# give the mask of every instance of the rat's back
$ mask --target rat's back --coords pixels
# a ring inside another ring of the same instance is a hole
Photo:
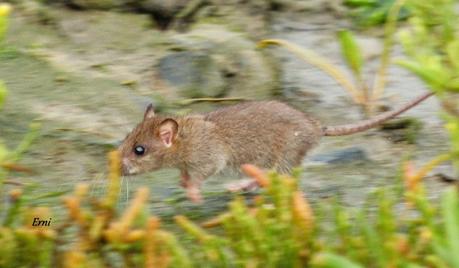
[[[230,156],[228,164],[234,168],[238,168],[241,164],[250,163],[266,168],[275,168],[282,172],[287,172],[293,167],[301,164],[303,158],[307,151],[313,147],[318,141],[322,135],[322,130],[319,122],[307,116],[303,113],[283,103],[275,101],[262,101],[258,102],[248,102],[219,109],[209,113],[205,116],[205,120],[213,122],[216,126],[216,131],[219,138],[225,144]]]

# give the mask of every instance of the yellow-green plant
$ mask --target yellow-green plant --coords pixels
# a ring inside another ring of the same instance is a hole
[[[11,6],[7,4],[0,4],[0,51],[3,47],[3,42],[6,32],[8,24],[8,17],[11,10]],[[6,97],[6,92],[7,94],[6,88],[3,82],[3,81],[0,80],[0,109],[2,108],[4,101]],[[0,155],[1,157],[1,152]]]
[[[4,102],[6,98],[7,92],[6,87],[3,82],[3,81],[0,80],[0,109],[2,109]]]
[[[226,212],[201,224],[197,224],[182,216],[175,216],[176,223],[186,234],[175,234],[162,228],[158,218],[150,215],[147,208],[149,193],[147,188],[141,186],[125,211],[118,210],[116,206],[120,190],[120,169],[118,152],[111,152],[109,156],[109,168],[108,187],[105,195],[98,198],[88,196],[88,186],[84,184],[76,185],[74,193],[63,198],[63,205],[67,211],[66,218],[54,218],[51,226],[31,226],[34,217],[47,219],[53,216],[53,211],[45,207],[35,207],[27,203],[26,192],[17,188],[10,192],[7,215],[0,229],[0,267],[153,267],[157,268],[176,267],[342,267],[458,267],[459,215],[459,197],[456,189],[452,188],[445,193],[440,206],[434,205],[427,197],[418,171],[407,161],[400,175],[401,181],[389,190],[381,189],[370,196],[365,207],[349,209],[338,203],[321,205],[313,209],[298,187],[299,172],[290,177],[272,172],[267,174],[252,165],[243,166],[245,173],[257,181],[264,189],[250,204],[241,196],[234,198]],[[220,228],[216,233],[205,228]],[[399,206],[404,203],[403,209]]]
[[[8,24],[8,17],[11,11],[11,7],[9,4],[5,3],[0,3],[0,45],[2,43],[7,30]]]
[[[297,187],[297,179],[272,173],[267,175],[252,166],[245,166],[245,172],[265,188],[260,196],[256,199],[253,206],[249,206],[239,197],[230,204],[230,211],[202,225],[207,226],[223,225],[224,235],[220,237],[210,234],[182,217],[177,221],[190,235],[207,248],[208,253],[203,256],[217,267],[226,267],[221,264],[231,260],[230,264],[240,268],[249,265],[253,267],[457,267],[457,242],[459,238],[459,197],[456,189],[452,187],[444,194],[441,206],[434,206],[427,198],[421,180],[413,180],[412,176],[420,175],[408,165],[400,177],[402,183],[388,189],[380,189],[370,196],[366,206],[360,209],[348,209],[336,202],[330,209],[316,210],[315,214]],[[399,206],[402,202],[406,204],[401,212]],[[230,249],[229,256],[221,256]],[[327,211],[331,211],[331,217],[327,216]],[[209,245],[209,241],[215,241]]]
[[[20,247],[24,246],[24,242],[28,237],[27,233],[18,232],[18,240],[13,239],[14,235],[8,228],[17,217],[21,206],[23,202],[22,194],[22,190],[18,189],[10,192],[9,198],[12,204],[5,211],[3,203],[0,206],[0,215],[4,215],[2,227],[0,227],[0,239],[6,239],[6,243],[11,242],[10,246],[0,250],[0,267],[6,267],[6,264],[9,263],[9,259],[14,257],[15,255],[11,250],[16,246]],[[0,198],[4,199],[4,183],[17,183],[6,178],[8,177],[10,171],[29,171],[26,167],[21,166],[17,164],[25,150],[27,149],[38,134],[39,124],[33,122],[30,126],[30,131],[23,139],[21,143],[13,150],[4,145],[0,138]],[[0,53],[2,52],[4,36],[6,32],[8,22],[8,18],[11,8],[8,4],[0,4]],[[2,108],[7,94],[7,89],[3,82],[0,79],[0,112]],[[41,256],[39,253],[37,256]]]
[[[423,80],[438,97],[444,110],[443,116],[446,121],[446,128],[449,132],[451,144],[451,151],[448,158],[443,159],[445,160],[452,159],[457,171],[459,171],[459,53],[459,19],[456,7],[459,2],[452,0],[436,0],[430,1],[412,0],[408,0],[407,4],[413,15],[409,20],[409,28],[400,33],[400,37],[408,59],[398,61],[399,64],[411,71]]]
[[[30,127],[31,131],[24,137],[23,141],[19,144],[17,148],[13,150],[8,149],[1,141],[1,136],[0,139],[0,198],[1,196],[1,187],[7,175],[9,170],[24,170],[24,168],[15,164],[20,158],[23,152],[29,147],[31,143],[37,135],[37,131],[40,125],[34,122]],[[3,42],[6,32],[8,24],[8,17],[12,7],[8,4],[0,4],[0,52],[1,54],[4,45]],[[7,90],[5,85],[1,79],[0,82],[0,112],[7,96]]]
[[[350,79],[340,68],[331,63],[331,61],[319,55],[313,51],[296,45],[284,40],[274,39],[268,39],[260,41],[259,46],[264,47],[270,45],[279,45],[286,48],[300,57],[300,58],[324,71],[338,82],[350,95],[354,102],[362,107],[367,115],[371,114],[375,108],[375,104],[380,100],[383,94],[386,82],[386,72],[390,62],[390,56],[393,43],[393,36],[396,29],[396,24],[400,10],[406,0],[396,0],[388,12],[385,28],[385,36],[383,49],[380,60],[380,66],[375,76],[373,85],[369,85],[365,80],[362,71],[364,64],[363,58],[361,54],[361,50],[358,45],[353,34],[347,30],[342,30],[338,32],[338,38],[340,42],[342,54],[345,61],[353,74],[354,79]]]

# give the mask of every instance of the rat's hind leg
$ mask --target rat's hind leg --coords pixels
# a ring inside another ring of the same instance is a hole
[[[298,152],[298,154],[289,154],[294,157],[288,159],[286,154],[284,157],[279,158],[279,161],[270,169],[273,169],[280,174],[286,174],[286,175],[290,174],[293,167],[300,166],[303,158],[304,154],[303,152]],[[231,183],[225,184],[225,188],[231,192],[246,191],[252,191],[258,189],[260,185],[259,185],[255,179],[250,178],[246,178]]]
[[[260,187],[259,186],[257,182],[253,179],[249,178],[245,179],[243,179],[233,182],[226,184],[225,187],[228,191],[232,192],[247,191],[251,191],[255,190]]]
[[[308,141],[300,140],[293,140],[288,145],[287,143],[282,153],[278,159],[274,168],[278,173],[285,174],[290,174],[293,168],[299,167],[303,164],[303,160],[307,153],[314,145]]]

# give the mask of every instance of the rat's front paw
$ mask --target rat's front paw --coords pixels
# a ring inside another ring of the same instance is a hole
[[[203,203],[203,199],[199,188],[194,186],[189,186],[186,188],[186,192],[188,199],[194,203],[199,204]]]

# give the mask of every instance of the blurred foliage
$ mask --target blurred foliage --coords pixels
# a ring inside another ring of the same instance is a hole
[[[95,198],[88,195],[88,184],[77,185],[73,194],[63,199],[63,205],[67,211],[67,219],[54,220],[51,208],[30,206],[25,200],[22,190],[15,189],[10,192],[5,221],[0,229],[0,267],[216,267],[459,267],[459,198],[457,189],[453,187],[445,192],[440,205],[435,205],[427,199],[419,172],[408,162],[400,174],[400,182],[388,189],[380,189],[370,196],[365,207],[353,210],[346,208],[338,202],[323,203],[313,210],[298,187],[299,171],[291,177],[272,173],[267,174],[252,165],[243,166],[244,172],[264,188],[261,193],[249,204],[241,197],[235,198],[229,205],[228,211],[199,225],[182,216],[175,216],[176,224],[186,233],[179,236],[161,228],[159,219],[149,214],[147,207],[149,192],[145,187],[139,188],[129,206],[123,211],[116,210],[116,204],[120,193],[119,154],[112,151],[109,155],[109,167],[108,190],[104,196]],[[52,219],[50,226],[32,226],[33,218]],[[216,233],[204,228],[220,228]]]
[[[362,65],[364,64],[363,59],[360,53],[360,50],[356,42],[354,37],[351,32],[343,30],[338,32],[338,35],[344,57],[356,77],[361,77],[361,73]]]
[[[391,6],[394,4],[395,0],[344,0],[343,4],[347,6],[352,9],[350,14],[354,19],[356,24],[361,27],[369,27],[383,24],[386,22]],[[409,10],[404,7],[398,15],[396,19],[402,20],[407,19],[409,15]]]
[[[8,24],[8,17],[11,11],[11,6],[8,4],[4,4],[0,3],[0,54],[3,49],[4,44],[3,43],[5,37]],[[6,88],[2,80],[0,80],[0,109],[1,109],[5,100],[7,92]],[[0,150],[0,160],[1,158],[1,148]]]
[[[7,92],[6,88],[3,82],[3,81],[0,80],[0,109],[1,109],[5,100]]]
[[[449,131],[451,143],[451,152],[450,157],[453,162],[457,172],[459,175],[459,56],[459,19],[457,7],[459,1],[449,0],[435,0],[426,2],[421,0],[410,0],[406,2],[413,15],[409,20],[409,28],[404,30],[400,34],[400,38],[406,53],[409,59],[397,61],[400,65],[406,68],[422,79],[436,94],[440,101],[444,111],[443,116],[446,121],[446,129]]]
[[[2,142],[0,136],[0,191],[4,181],[7,179],[7,176],[10,171],[28,171],[28,169],[17,164],[16,162],[20,159],[22,155],[36,137],[38,133],[40,126],[38,123],[32,123],[30,126],[30,131],[26,135],[20,144],[13,150],[9,149]],[[0,55],[4,52],[3,48],[4,48],[3,40],[7,30],[8,22],[8,17],[11,11],[11,6],[8,4],[0,4]],[[5,85],[1,79],[0,82],[0,110],[1,110],[7,95],[7,90]]]
[[[11,5],[3,3],[0,3],[0,45],[1,45],[4,39],[8,25],[8,17],[11,11]]]

